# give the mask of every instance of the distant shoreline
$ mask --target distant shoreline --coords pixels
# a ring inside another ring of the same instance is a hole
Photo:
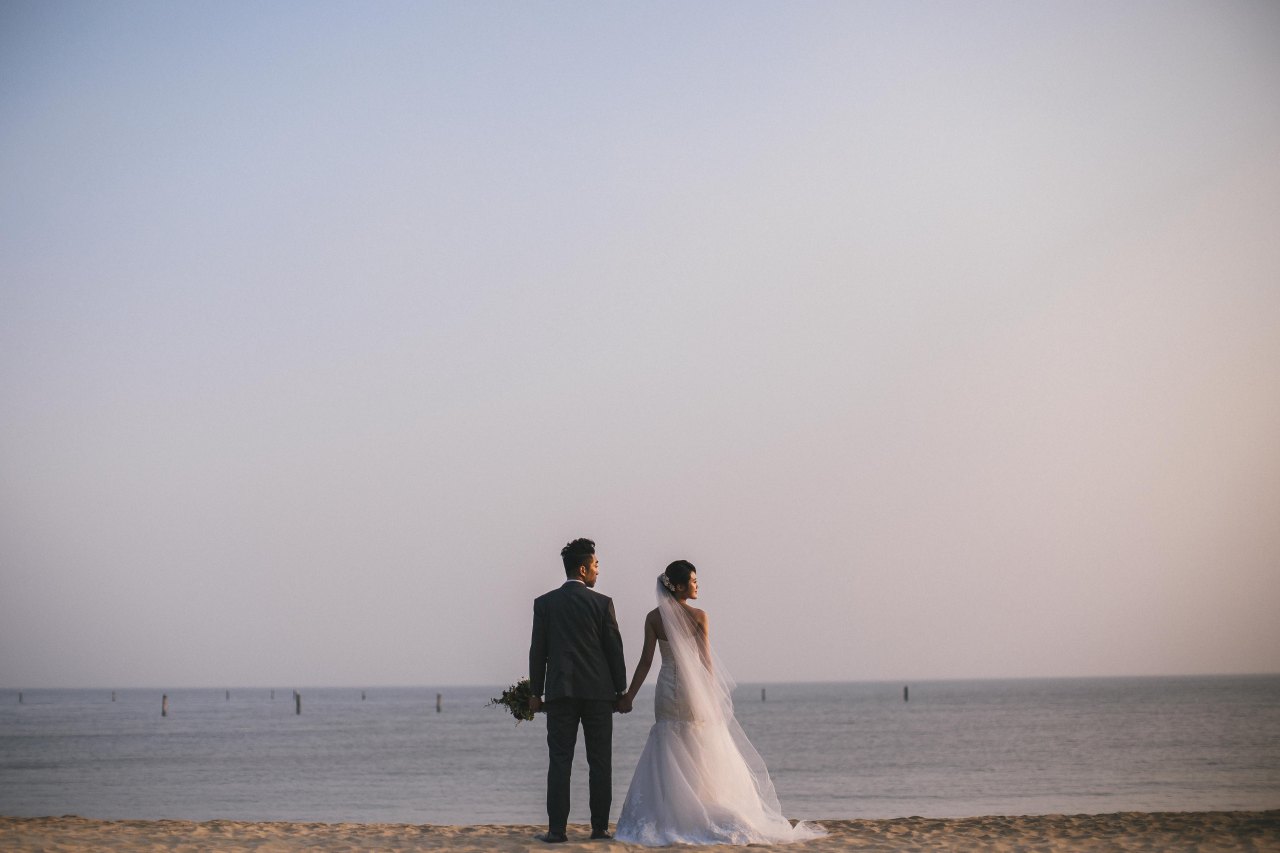
[[[936,685],[1017,682],[1061,682],[1151,680],[1246,679],[1280,678],[1280,671],[1274,672],[1252,672],[1104,675],[966,676],[947,677],[774,680],[737,678],[737,687],[742,690],[753,690],[762,687],[863,685]],[[42,692],[117,692],[121,693],[168,692],[220,692],[228,690],[248,694],[275,691],[287,695],[291,690],[336,692],[341,691],[469,691],[502,688],[509,680],[485,683],[447,684],[362,684],[242,685],[232,684],[192,685],[188,684],[81,686],[26,684],[18,686],[0,685],[0,695]]]
[[[942,819],[916,817],[882,820],[818,820],[829,831],[827,838],[761,849],[826,853],[853,848],[889,851],[985,850],[1008,853],[1029,848],[1052,851],[1218,851],[1280,848],[1280,809],[1248,812],[1127,812],[1114,814],[1002,816]],[[536,825],[442,825],[162,820],[158,821],[111,821],[65,816],[29,818],[0,817],[0,848],[21,853],[50,849],[65,851],[121,851],[153,846],[170,847],[181,844],[233,853],[269,847],[272,851],[315,850],[330,853],[359,850],[409,851],[439,849],[468,853],[483,851],[524,851],[535,845],[532,837],[544,828]],[[596,850],[644,850],[648,848],[617,842],[590,842],[586,826],[570,825],[568,847]],[[701,851],[746,849],[728,846],[697,847]]]

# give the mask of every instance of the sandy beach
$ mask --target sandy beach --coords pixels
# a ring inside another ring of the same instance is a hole
[[[533,838],[543,828],[531,825],[440,826],[436,825],[211,821],[106,821],[66,816],[35,818],[0,818],[0,849],[8,851],[268,851],[417,851],[421,850],[480,851],[570,850],[637,851],[648,849],[615,841],[589,841],[586,826],[570,826],[568,843],[556,846],[542,844]],[[1280,810],[1257,812],[1124,813],[1101,815],[1060,815],[940,819],[846,820],[820,821],[830,832],[824,839],[767,849],[817,853],[848,850],[886,851],[1153,851],[1280,851]],[[726,846],[700,848],[709,852],[741,849]]]

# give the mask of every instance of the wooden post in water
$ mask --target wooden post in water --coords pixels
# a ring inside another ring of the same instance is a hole
[[[116,695],[117,697],[116,691],[112,691],[111,698],[111,702],[116,702]]]
[[[436,709],[437,713],[442,713],[442,694],[438,693],[436,697]]]
[[[167,717],[168,709],[168,698],[166,693],[162,697],[162,717]]]
[[[366,699],[366,695],[365,691],[362,691],[362,701],[365,701]]]
[[[295,711],[296,715],[301,715],[301,707],[302,703],[301,694],[296,691],[294,692],[295,704]]]
[[[23,693],[19,690],[18,697],[18,703],[20,704],[24,704],[24,700]]]
[[[270,698],[273,702],[274,700],[274,694],[275,692],[273,688],[270,692]]]
[[[231,700],[230,699],[230,693],[228,689],[225,694],[226,700],[227,701]]]
[[[904,702],[909,702],[909,687],[904,685],[903,694]]]
[[[761,692],[761,700],[762,702],[766,702],[766,689],[762,687]]]

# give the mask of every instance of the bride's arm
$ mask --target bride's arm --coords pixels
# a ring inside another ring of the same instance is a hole
[[[642,653],[633,676],[631,684],[626,694],[626,698],[629,703],[633,701],[645,679],[651,667],[657,638],[653,620],[647,617],[645,621],[645,630]]]
[[[703,664],[709,672],[713,670],[713,666],[709,640],[709,620],[705,612],[698,610],[695,614],[695,621],[699,630],[696,633],[699,651]]]

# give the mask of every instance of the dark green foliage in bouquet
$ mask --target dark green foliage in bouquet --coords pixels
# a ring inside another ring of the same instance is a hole
[[[534,714],[529,708],[529,701],[535,695],[532,690],[531,684],[528,678],[523,678],[515,684],[505,689],[500,698],[492,698],[485,707],[496,706],[506,707],[515,719],[517,725],[522,721],[530,721],[534,720]]]

